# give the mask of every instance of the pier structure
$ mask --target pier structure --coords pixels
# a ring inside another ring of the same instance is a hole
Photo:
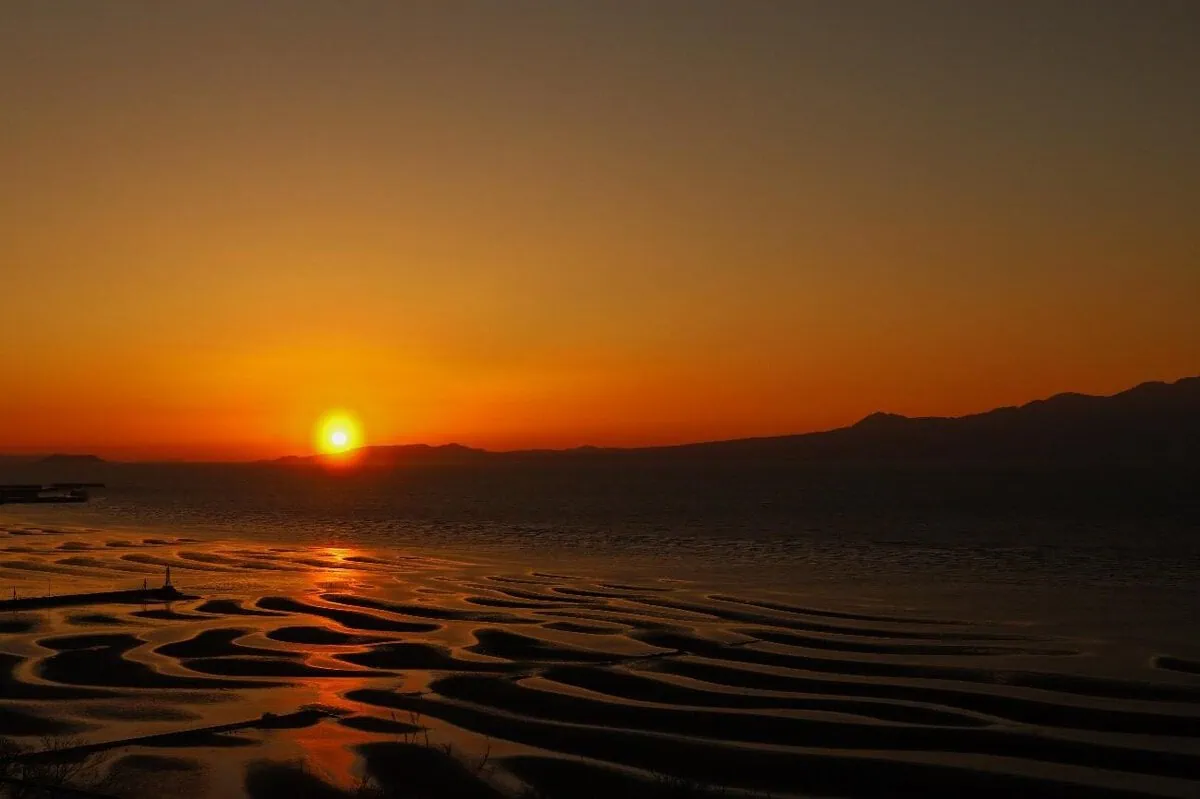
[[[133,589],[35,597],[18,597],[14,587],[12,599],[0,600],[0,611],[8,610],[13,611],[110,603],[139,604],[158,602],[168,602],[195,598],[182,593],[171,583],[170,570],[168,565],[163,585],[153,588],[147,587],[145,579],[142,587]]]

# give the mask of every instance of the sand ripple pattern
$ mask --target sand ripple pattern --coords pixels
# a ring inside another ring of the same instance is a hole
[[[566,785],[604,785],[631,797],[651,774],[681,775],[713,785],[777,796],[1037,796],[1041,797],[1200,796],[1200,663],[1163,652],[1135,673],[1110,667],[1083,643],[1003,624],[983,625],[871,607],[817,605],[797,596],[715,593],[688,583],[613,575],[593,577],[356,549],[273,548],[242,542],[123,538],[92,532],[8,527],[0,531],[0,575],[21,596],[35,595],[47,580],[61,592],[135,587],[170,566],[175,583],[194,598],[164,605],[83,605],[8,614],[0,627],[0,734],[16,737],[68,733],[106,742],[229,721],[239,708],[298,706],[317,695],[341,720],[319,722],[360,764],[385,770],[409,749],[382,750],[422,730],[497,752],[493,767],[552,796]],[[214,750],[253,751],[269,746],[266,738],[217,731],[198,738],[165,737],[130,751],[120,768],[166,768],[163,747],[174,746],[175,768],[200,796],[205,781],[194,776]],[[248,796],[289,776],[246,755]]]

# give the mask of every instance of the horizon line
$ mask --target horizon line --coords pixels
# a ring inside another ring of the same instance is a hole
[[[435,445],[425,442],[369,444],[336,454],[314,452],[243,459],[203,459],[175,458],[123,459],[103,456],[87,452],[58,450],[19,452],[0,452],[0,459],[92,458],[111,464],[169,465],[176,464],[247,465],[276,463],[288,459],[306,460],[333,459],[343,457],[352,453],[385,448],[414,448],[441,449],[454,447],[484,454],[497,455],[532,453],[566,453],[580,450],[625,451],[668,449],[746,441],[753,441],[814,435],[852,428],[866,419],[881,416],[917,420],[946,419],[963,419],[1009,409],[1017,409],[1062,397],[1113,398],[1147,386],[1160,385],[1169,386],[1192,380],[1200,380],[1200,375],[1188,375],[1172,380],[1147,380],[1111,394],[1089,394],[1067,391],[1033,399],[1017,405],[996,406],[986,410],[953,416],[910,416],[884,411],[874,411],[849,424],[817,430],[715,439],[694,440],[667,444],[654,444],[635,446],[616,446],[585,444],[565,447],[530,447],[507,449],[489,449],[451,441]]]

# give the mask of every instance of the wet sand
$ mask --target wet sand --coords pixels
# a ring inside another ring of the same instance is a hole
[[[101,752],[108,795],[201,797],[348,796],[361,779],[424,796],[503,798],[531,788],[548,797],[666,796],[682,779],[755,796],[1200,796],[1200,663],[1195,652],[1152,652],[1131,664],[1091,638],[1023,625],[956,618],[941,608],[926,612],[770,590],[732,592],[663,575],[553,571],[501,562],[365,549],[282,547],[242,540],[206,540],[0,524],[0,592],[30,599],[46,595],[136,589],[171,565],[173,581],[189,598],[171,602],[76,602],[6,611],[0,623],[0,735],[32,754],[50,737],[69,741],[76,753]]]

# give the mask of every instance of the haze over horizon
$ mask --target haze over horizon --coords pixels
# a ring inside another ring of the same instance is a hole
[[[360,419],[365,443],[454,442],[491,449],[660,444],[829,430],[880,410],[909,415],[963,415],[1070,391],[1108,395],[1148,380],[1174,380],[1200,372],[1200,233],[1200,106],[1194,99],[1200,6],[1192,3],[860,3],[705,2],[416,5],[381,3],[35,3],[0,7],[0,98],[12,113],[0,131],[0,363],[0,449],[7,452],[85,451],[112,458],[252,459],[306,451],[320,416],[344,408]]]

